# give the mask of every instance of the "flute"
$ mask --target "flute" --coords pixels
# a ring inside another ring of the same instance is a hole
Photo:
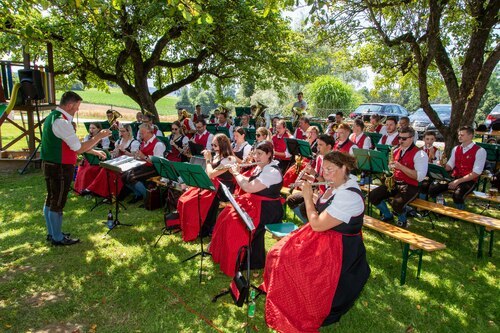
[[[235,165],[241,168],[249,167],[259,165],[264,163],[262,162],[256,162],[252,163],[248,163],[236,164],[238,163],[233,164],[221,165],[215,168],[214,171],[216,171],[230,169]]]
[[[324,181],[322,182],[317,182],[311,183],[309,184],[313,187],[320,186],[327,186],[334,183],[331,181]],[[290,184],[289,187],[291,189],[302,186],[306,182],[297,182]]]

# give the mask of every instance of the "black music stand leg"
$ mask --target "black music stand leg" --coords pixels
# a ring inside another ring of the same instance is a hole
[[[199,279],[199,283],[201,284],[202,277],[203,257],[212,255],[208,252],[204,251],[203,240],[202,233],[201,235],[202,228],[201,207],[200,208],[201,198],[201,188],[199,188],[198,191],[198,197],[197,195],[198,203],[198,215],[199,233],[198,238],[199,236],[200,244],[200,252],[197,253],[183,260],[182,262],[185,262],[192,259],[196,258],[197,256],[201,256],[200,262]]]
[[[115,219],[113,225],[113,227],[108,230],[106,234],[107,235],[108,234],[117,227],[120,226],[132,226],[132,224],[128,224],[122,223],[119,221],[119,209],[120,205],[126,209],[124,205],[118,201],[118,179],[115,179],[115,194],[116,192],[115,199]]]

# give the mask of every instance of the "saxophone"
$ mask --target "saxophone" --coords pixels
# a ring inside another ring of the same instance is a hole
[[[440,163],[440,166],[445,167],[446,164],[448,160],[444,149],[443,150],[439,163]]]
[[[388,160],[388,165],[390,170],[385,176],[385,178],[384,183],[387,188],[387,189],[391,193],[394,188],[395,184],[394,175],[391,165],[393,164],[394,160],[394,149],[396,148],[392,148],[389,153]]]
[[[295,155],[296,167],[295,173],[298,175],[300,173],[300,169],[302,165],[302,159],[303,159],[301,155],[297,155],[296,157]]]

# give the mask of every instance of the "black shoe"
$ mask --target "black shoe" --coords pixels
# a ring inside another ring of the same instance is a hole
[[[82,196],[90,195],[94,194],[90,191],[91,190],[85,189],[81,191],[80,194]]]
[[[394,222],[394,216],[392,215],[389,217],[388,217],[383,216],[379,219],[384,222],[390,223]]]
[[[61,241],[56,241],[52,240],[52,245],[56,246],[60,246],[73,245],[80,242],[80,240],[76,238],[77,239],[70,238],[65,236]]]
[[[413,208],[411,206],[407,212],[407,215],[411,217],[418,217],[418,212]]]
[[[46,240],[50,242],[51,240],[52,242],[52,235],[48,234],[47,235]],[[71,234],[69,233],[62,233],[63,237],[70,237]]]
[[[128,204],[133,204],[138,202],[142,200],[144,198],[141,196],[134,196],[130,201],[129,199]]]
[[[407,222],[397,221],[396,225],[397,223],[397,227],[398,226],[402,228],[405,228],[406,230],[407,226]]]

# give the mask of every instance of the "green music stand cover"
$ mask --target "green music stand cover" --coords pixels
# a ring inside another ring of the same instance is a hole
[[[324,132],[324,130],[322,124],[318,122],[310,122],[311,127],[312,126],[314,126],[318,127],[318,128],[320,132],[319,134],[325,133]]]
[[[388,155],[393,147],[394,146],[383,144],[375,144],[375,147],[377,151],[385,153],[388,157]]]
[[[186,185],[204,189],[215,191],[216,189],[214,185],[203,168],[199,165],[180,162],[171,162],[172,165],[177,172],[180,176]]]
[[[285,138],[285,143],[289,153],[292,155],[299,155],[306,158],[311,159],[313,158],[313,156],[310,144],[307,141],[290,138]]]
[[[388,156],[384,153],[379,151],[364,149],[353,148],[353,153],[356,159],[357,164],[357,168],[362,171],[368,171],[374,173],[389,173],[388,162]]]
[[[375,132],[364,132],[364,134],[371,138],[372,145],[377,145],[380,140],[382,136],[382,134]]]
[[[489,161],[496,162],[500,161],[500,149],[499,145],[495,144],[491,144],[485,143],[476,142],[477,145],[485,149],[487,153],[487,155],[486,159]]]
[[[428,172],[427,174],[430,178],[441,181],[448,181],[448,182],[452,180],[452,178],[448,172],[446,171],[444,167],[434,164],[428,164]]]
[[[216,124],[213,124],[209,123],[206,128],[208,132],[210,132],[212,134],[216,134]]]
[[[250,139],[251,140],[255,141],[256,137],[256,129],[254,128],[244,128],[246,135],[247,143]]]
[[[101,160],[96,156],[87,152],[82,154],[85,159],[87,160],[90,165],[99,165],[102,160]],[[106,154],[106,160],[109,160],[111,157],[110,153],[108,151],[104,150],[103,150]],[[98,150],[97,148],[96,150]]]
[[[291,121],[287,121],[286,124],[287,129],[288,129],[293,135],[294,131],[293,125]]]
[[[170,132],[171,132],[172,123],[170,122],[160,122],[156,124],[161,131],[165,133]]]
[[[244,114],[250,115],[251,113],[251,107],[235,107],[235,112],[237,117],[241,117]]]
[[[215,135],[216,134],[221,133],[226,135],[229,139],[230,137],[229,129],[225,127],[219,126],[220,127],[216,127]]]
[[[176,170],[172,165],[173,162],[170,161],[164,158],[155,156],[151,156],[151,161],[156,170],[160,176],[176,182],[179,180],[179,175]]]

